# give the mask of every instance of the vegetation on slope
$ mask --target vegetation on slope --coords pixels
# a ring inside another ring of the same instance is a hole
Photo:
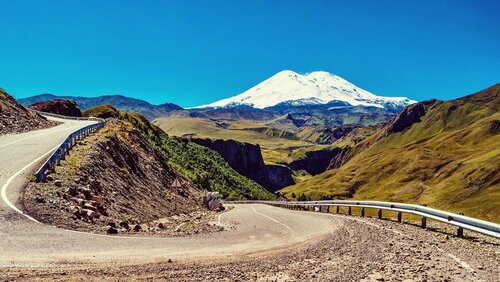
[[[121,117],[121,113],[115,108],[111,105],[107,104],[108,105],[102,105],[82,111],[82,114],[87,117],[97,117],[106,119],[107,118],[119,118]]]
[[[120,113],[120,118],[132,124],[152,145],[156,147],[167,160],[170,165],[197,184],[210,191],[218,191],[225,198],[230,200],[253,199],[274,199],[275,196],[253,181],[239,174],[230,167],[227,163],[217,152],[184,139],[169,136],[158,127],[150,123],[146,118],[139,114],[133,113]],[[112,106],[103,106],[99,109],[94,108],[83,114],[88,114],[92,113],[93,116],[100,117],[99,111],[105,113],[117,111],[109,108]]]
[[[391,130],[391,122],[355,146],[350,160],[340,168],[328,171],[283,190],[287,195],[304,195],[313,199],[334,198],[371,199],[424,204],[489,220],[500,222],[500,129],[500,83],[490,88],[463,98],[446,102],[432,101],[422,104],[426,114],[402,131]]]

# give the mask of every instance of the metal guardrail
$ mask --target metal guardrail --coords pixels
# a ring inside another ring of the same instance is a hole
[[[495,223],[464,216],[463,214],[457,214],[427,207],[420,205],[387,202],[371,201],[363,201],[327,200],[325,201],[310,201],[298,202],[276,201],[242,201],[224,202],[227,203],[241,204],[252,203],[258,203],[287,208],[292,209],[323,211],[325,207],[329,213],[331,207],[336,207],[336,213],[339,213],[339,207],[348,207],[348,215],[352,215],[352,208],[361,208],[361,216],[365,216],[365,208],[378,209],[378,218],[382,220],[382,210],[398,212],[398,222],[402,222],[402,213],[417,215],[422,217],[421,224],[422,228],[427,228],[427,218],[453,225],[458,227],[456,236],[463,237],[463,230],[466,229],[497,238],[500,238],[500,225]]]
[[[30,109],[30,111],[43,115],[55,117],[64,119],[79,120],[86,120],[97,121],[98,123],[89,125],[82,128],[70,134],[62,143],[51,155],[41,167],[37,170],[35,174],[36,182],[42,182],[46,180],[46,176],[48,171],[54,171],[56,165],[60,165],[61,160],[63,160],[68,153],[71,148],[76,145],[77,141],[82,139],[86,137],[91,133],[103,127],[106,123],[105,119],[98,118],[92,117],[70,117],[49,113],[42,112]]]
[[[67,116],[56,114],[40,111],[28,108],[26,109],[30,111],[41,115],[47,116],[64,119],[75,120],[88,120],[101,121],[105,121],[104,119],[93,117],[77,117]]]

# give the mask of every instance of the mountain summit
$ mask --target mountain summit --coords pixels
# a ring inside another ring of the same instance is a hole
[[[358,87],[344,79],[336,75],[322,71],[317,71],[302,75],[290,70],[285,70],[276,74],[241,94],[206,105],[195,107],[198,108],[224,108],[238,106],[250,106],[256,108],[262,109],[284,103],[294,106],[325,104],[335,101],[345,102],[353,106],[363,106],[383,108],[398,108],[417,102],[404,97],[389,97],[377,96],[365,90]]]

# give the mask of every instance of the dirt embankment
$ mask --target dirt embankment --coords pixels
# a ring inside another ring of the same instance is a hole
[[[65,228],[100,233],[129,233],[133,234],[146,232],[164,235],[183,235],[217,231],[221,228],[208,223],[214,216],[214,212],[209,212],[202,204],[202,192],[198,190],[186,179],[169,166],[161,154],[150,145],[130,124],[116,120],[110,120],[104,128],[79,143],[56,169],[55,173],[50,174],[46,183],[29,183],[22,197],[22,202],[26,211],[32,216],[42,222]],[[174,178],[179,179],[184,188],[171,188]]]
[[[58,123],[48,120],[44,117],[26,110],[23,106],[19,105],[12,96],[8,95],[4,90],[0,88],[0,135],[6,134],[27,132],[28,131],[47,128],[57,125]]]

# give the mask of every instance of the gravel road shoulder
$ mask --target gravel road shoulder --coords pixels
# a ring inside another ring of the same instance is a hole
[[[222,281],[390,281],[498,281],[499,269],[500,241],[486,237],[471,237],[464,239],[439,232],[421,229],[415,226],[386,220],[339,216],[332,216],[332,221],[340,227],[331,234],[318,241],[283,251],[211,260],[175,261],[164,260],[148,264],[106,265],[63,265],[40,269],[12,268],[0,270],[0,278],[8,280],[36,280],[57,279],[83,281],[94,280],[155,280],[188,281],[213,280]]]

